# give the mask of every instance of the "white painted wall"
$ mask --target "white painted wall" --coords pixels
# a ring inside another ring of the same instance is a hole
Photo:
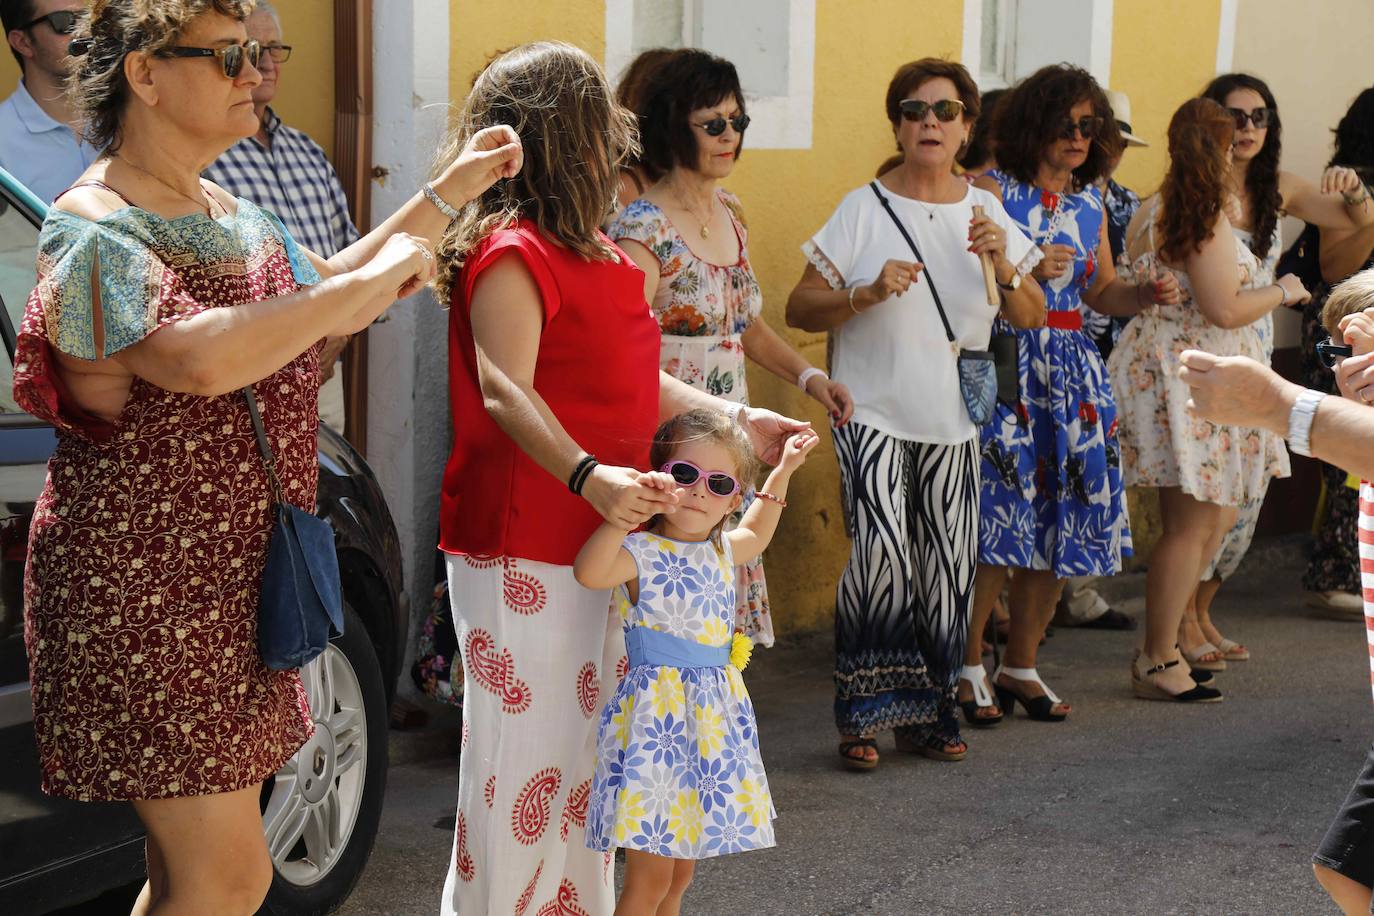
[[[451,440],[446,378],[446,315],[427,289],[391,307],[386,320],[370,328],[368,371],[368,459],[384,490],[400,535],[412,612],[412,631],[407,650],[407,671],[415,648],[415,631],[423,619],[432,592],[440,478]],[[373,162],[389,174],[373,182],[372,212],[375,223],[396,210],[429,176],[433,156],[446,130],[449,98],[448,0],[414,0],[408,3],[376,3],[373,23],[374,113]],[[402,677],[402,691],[413,691],[409,678]]]

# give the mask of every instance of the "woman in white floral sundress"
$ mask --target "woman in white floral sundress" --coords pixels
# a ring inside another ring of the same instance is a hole
[[[1171,166],[1157,197],[1141,208],[1128,229],[1127,255],[1137,278],[1173,273],[1184,296],[1181,305],[1148,307],[1129,324],[1108,362],[1120,417],[1119,437],[1126,485],[1158,488],[1163,531],[1151,557],[1146,588],[1146,630],[1143,651],[1131,668],[1135,693],[1143,699],[1214,702],[1223,698],[1216,688],[1195,684],[1176,646],[1179,625],[1197,580],[1235,520],[1237,509],[1260,493],[1272,477],[1288,475],[1287,456],[1280,438],[1267,432],[1212,424],[1188,411],[1189,390],[1178,377],[1179,355],[1188,348],[1261,359],[1265,353],[1253,323],[1285,302],[1304,300],[1308,294],[1291,275],[1272,285],[1258,286],[1260,272],[1254,254],[1234,236],[1222,208],[1226,168],[1235,128],[1230,114],[1210,99],[1192,99],[1175,112],[1168,131]]]
[[[749,260],[746,227],[738,199],[716,185],[733,170],[749,120],[743,109],[743,95],[734,64],[703,51],[689,48],[660,63],[642,92],[641,140],[644,163],[663,177],[647,194],[627,206],[609,228],[608,233],[645,272],[646,297],[662,330],[661,369],[679,380],[727,400],[749,404],[744,357],[801,389],[821,403],[837,426],[847,422],[854,408],[847,388],[810,364],[761,319],[762,294]],[[762,562],[758,558],[738,569],[736,628],[764,646],[772,646],[774,634]],[[734,525],[753,499],[747,494]]]

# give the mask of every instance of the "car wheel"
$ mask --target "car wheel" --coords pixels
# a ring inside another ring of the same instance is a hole
[[[274,879],[264,907],[267,913],[312,916],[331,912],[348,896],[367,863],[378,829],[386,783],[388,710],[380,666],[365,625],[346,601],[344,634],[332,641],[323,654],[300,670],[317,729],[311,740],[264,786],[264,827],[274,866]]]

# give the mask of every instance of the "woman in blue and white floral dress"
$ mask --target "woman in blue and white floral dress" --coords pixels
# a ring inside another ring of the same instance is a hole
[[[1052,616],[1064,580],[1070,576],[1114,574],[1131,546],[1116,430],[1116,410],[1105,366],[1093,342],[1083,333],[1079,302],[1102,314],[1129,317],[1154,298],[1177,296],[1176,280],[1169,279],[1154,287],[1137,288],[1117,276],[1110,255],[1101,196],[1095,185],[1122,142],[1106,98],[1094,78],[1079,68],[1059,64],[1041,69],[1017,86],[998,109],[998,168],[976,183],[1000,196],[1009,215],[1046,254],[1032,274],[1044,287],[1049,316],[1046,328],[1018,330],[1020,397],[1015,407],[999,406],[995,421],[982,429],[980,564],[970,633],[980,632],[1009,570],[1014,570],[1010,607],[1012,624],[1004,663],[993,683],[1005,712],[1018,700],[1034,719],[1061,721],[1070,712],[1035,671],[1037,646]]]
[[[592,589],[614,587],[625,636],[628,667],[600,717],[596,767],[586,819],[586,846],[599,852],[626,849],[625,883],[617,914],[678,912],[697,859],[774,846],[773,808],[761,759],[753,707],[740,674],[753,646],[748,636],[733,634],[736,565],[761,553],[775,532],[791,476],[819,440],[814,432],[797,433],[785,444],[780,461],[734,530],[723,531],[727,517],[738,508],[755,462],[746,437],[733,419],[712,410],[695,410],[666,421],[655,436],[649,463],[655,470],[639,479],[673,494],[678,502],[673,514],[656,516],[645,531],[631,533],[609,522],[602,525],[581,550],[573,568],[579,584]]]

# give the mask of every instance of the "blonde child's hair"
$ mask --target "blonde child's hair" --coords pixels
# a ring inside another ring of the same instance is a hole
[[[730,454],[735,464],[735,473],[742,491],[752,486],[758,471],[758,463],[748,438],[736,421],[720,411],[704,408],[699,408],[675,416],[662,423],[655,434],[650,450],[650,468],[655,471],[671,460],[681,446],[692,442],[705,441],[720,445]],[[710,537],[717,550],[721,549],[720,535],[726,519],[722,519],[712,530]],[[654,530],[662,519],[662,515],[655,515],[647,525],[647,530]]]
[[[1374,305],[1374,268],[1361,270],[1333,288],[1329,295],[1321,313],[1321,321],[1333,340],[1343,342],[1343,334],[1340,327],[1340,321],[1348,315],[1362,312]]]

